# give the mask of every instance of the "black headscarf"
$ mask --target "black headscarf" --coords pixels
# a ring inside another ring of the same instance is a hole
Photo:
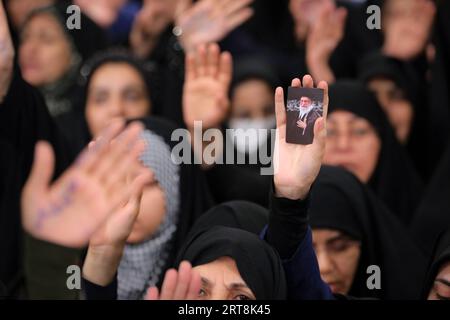
[[[423,246],[430,253],[437,236],[447,228],[450,224],[450,151],[450,143],[446,151],[429,184],[422,200],[418,208],[414,219],[411,224],[411,229],[414,236]]]
[[[329,113],[339,110],[347,111],[352,113],[369,121],[376,131],[381,141],[381,148],[376,167],[368,183],[378,196],[405,224],[409,224],[416,208],[421,195],[422,187],[421,181],[417,173],[403,147],[399,144],[389,123],[384,113],[372,93],[367,90],[361,83],[349,81],[340,81],[330,87],[329,95],[330,99]]]
[[[432,254],[429,267],[422,294],[422,299],[427,299],[436,277],[442,265],[450,261],[450,229],[447,229],[447,231],[440,234],[435,244],[435,247]]]
[[[366,84],[371,80],[378,77],[384,77],[394,82],[396,86],[402,90],[406,99],[411,105],[413,109],[413,118],[409,135],[406,147],[416,167],[421,173],[423,177],[426,177],[429,170],[426,159],[423,155],[423,143],[427,141],[423,133],[428,132],[427,119],[428,115],[426,113],[428,105],[423,88],[423,82],[415,69],[409,64],[393,58],[385,56],[380,52],[376,51],[367,55],[360,61],[359,68],[359,78]]]
[[[177,264],[184,260],[191,262],[195,266],[209,263],[226,256],[234,259],[240,274],[258,300],[279,300],[286,299],[286,283],[284,271],[281,261],[276,251],[264,241],[257,236],[267,222],[268,211],[261,207],[247,202],[231,202],[217,206],[204,215],[195,225],[189,234],[187,240],[178,255]]]
[[[418,299],[426,268],[426,258],[415,244],[405,226],[393,215],[389,211],[368,188],[361,183],[355,176],[341,168],[324,166],[321,171],[313,187],[310,208],[310,223],[312,228],[322,228],[338,230],[361,242],[361,253],[354,281],[349,294],[356,297],[371,297],[383,299]],[[366,270],[369,265],[376,265],[380,267],[381,273],[381,290],[368,290],[366,283],[368,276]]]

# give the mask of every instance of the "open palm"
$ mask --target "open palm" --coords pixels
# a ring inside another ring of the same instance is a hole
[[[54,164],[54,157],[52,149],[48,143],[40,142],[36,147],[35,159],[31,174],[24,188],[22,195],[22,220],[25,230],[35,237],[69,247],[81,247],[87,244],[91,236],[110,214],[129,200],[132,195],[137,189],[141,190],[147,182],[148,177],[137,177],[131,185],[123,184],[124,179],[129,173],[129,169],[137,159],[145,146],[138,138],[142,129],[141,125],[133,124],[121,133],[124,123],[115,123],[103,133],[101,138],[96,147],[91,150],[85,150],[78,159],[57,181],[50,185]]]
[[[252,9],[248,8],[249,4],[254,0],[201,0],[182,13],[180,13],[176,19],[176,24],[184,31],[181,40],[186,52],[196,48],[198,45],[221,41],[230,32],[250,18],[253,13]]]
[[[284,101],[284,94],[282,88],[277,88],[275,95],[276,114],[277,122],[277,133],[274,152],[274,161],[275,167],[274,180],[276,195],[282,197],[294,200],[304,199],[308,193],[312,184],[319,173],[325,150],[326,136],[326,118],[328,107],[328,86],[326,82],[319,82],[318,88],[324,89],[324,116],[316,121],[314,129],[314,139],[312,144],[308,145],[304,145],[290,144],[286,142],[286,111]],[[303,79],[303,87],[313,88],[313,79],[307,74]],[[292,87],[301,87],[301,81],[295,78],[292,82]]]
[[[217,44],[212,44],[207,47],[201,45],[196,53],[191,53],[186,56],[186,68],[185,83],[183,93],[183,112],[185,124],[189,128],[193,128],[195,121],[202,121],[203,128],[218,127],[226,117],[229,106],[228,92],[232,75],[232,61],[230,53],[224,53],[220,54],[220,50]]]

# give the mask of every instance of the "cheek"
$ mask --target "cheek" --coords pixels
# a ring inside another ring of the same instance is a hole
[[[354,249],[349,249],[349,251],[341,254],[342,255],[337,256],[335,262],[336,268],[342,281],[346,288],[344,290],[349,291],[353,282],[358,265],[359,261],[360,250],[358,247]]]
[[[148,116],[150,112],[150,105],[147,101],[143,100],[143,101],[136,103],[129,103],[129,104],[125,106],[124,112],[125,118],[130,119],[138,118],[142,118]]]
[[[107,113],[106,108],[98,107],[92,104],[88,103],[86,107],[86,119],[90,133],[92,137],[97,137],[103,129],[107,126],[109,119]]]
[[[367,137],[356,144],[355,157],[359,157],[356,162],[358,167],[356,169],[356,174],[361,181],[365,182],[369,181],[375,169],[378,162],[379,154],[381,146],[379,140],[374,134],[373,136]]]

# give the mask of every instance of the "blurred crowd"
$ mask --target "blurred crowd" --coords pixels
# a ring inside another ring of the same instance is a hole
[[[100,0],[2,0],[0,10],[0,297],[16,299],[251,299],[323,300],[368,298],[387,299],[450,299],[450,1],[441,0]],[[314,125],[314,142],[306,147],[285,143],[286,118],[284,89],[290,86],[324,89],[324,116]],[[266,134],[227,140],[228,129],[259,129]],[[181,130],[189,137],[182,156],[201,161],[174,161]],[[260,151],[268,149],[278,166],[272,175],[262,175],[260,169],[270,167]],[[69,266],[80,267],[80,285],[69,286]],[[213,159],[228,159],[209,163],[201,160],[214,146]],[[381,274],[368,286],[371,266]],[[223,133],[223,140],[207,134],[210,128]]]

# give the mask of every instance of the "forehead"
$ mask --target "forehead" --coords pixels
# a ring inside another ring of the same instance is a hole
[[[235,260],[229,257],[221,257],[209,263],[200,265],[193,268],[198,271],[200,275],[215,284],[217,280],[220,281],[221,278],[225,284],[232,283],[237,283],[244,282],[240,274],[236,264]]]
[[[43,30],[49,33],[64,33],[63,29],[60,23],[57,18],[53,15],[49,13],[40,13],[33,16],[30,20],[24,27],[22,31],[24,32],[41,31]]]
[[[313,231],[313,241],[318,243],[327,241],[330,239],[338,237],[342,235],[343,234],[339,231],[334,229],[322,228],[314,228]]]
[[[96,69],[90,82],[90,87],[102,86],[103,87],[111,87],[127,85],[138,85],[143,86],[145,85],[144,80],[138,71],[132,66],[126,62],[108,62]]]
[[[437,275],[437,278],[441,278],[447,280],[449,283],[450,281],[450,260],[446,262],[441,266]]]

